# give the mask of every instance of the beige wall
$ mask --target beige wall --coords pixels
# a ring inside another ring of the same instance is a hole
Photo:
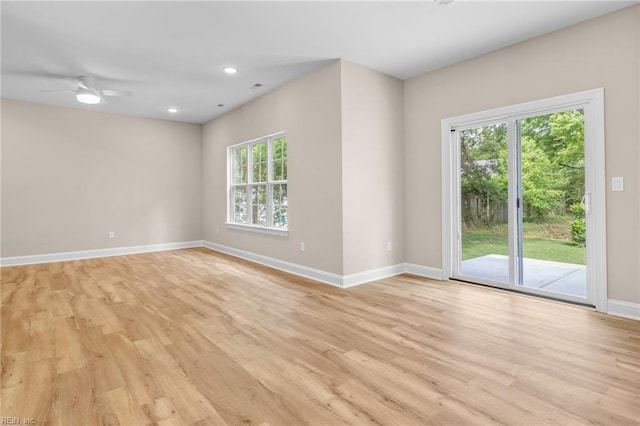
[[[342,205],[340,81],[340,62],[336,61],[321,69],[205,124],[203,135],[203,160],[204,240],[336,274],[342,274]],[[287,238],[225,228],[224,223],[227,218],[227,168],[226,151],[228,146],[280,131],[286,131],[288,136],[288,200],[289,234]],[[305,253],[299,250],[299,242],[305,242]]]
[[[344,275],[367,271],[403,262],[404,235],[403,222],[403,89],[402,81],[343,60],[341,64],[342,94],[342,171],[343,243]],[[392,242],[392,251],[387,250],[387,241]]]
[[[2,100],[2,223],[2,256],[6,257],[198,240],[202,238],[201,190],[202,186],[201,155],[201,126],[167,121],[130,117],[6,100]],[[107,239],[110,231],[116,232],[116,239]]]
[[[402,126],[402,81],[345,61],[337,61],[324,68],[281,88],[204,125],[203,159],[204,163],[204,240],[340,275],[347,275],[401,263],[403,255]],[[287,131],[289,144],[289,234],[286,238],[227,228],[224,224],[227,217],[227,169],[226,150],[228,146],[280,131]],[[305,253],[299,251],[300,241],[305,243]],[[387,251],[387,241],[392,241],[393,251]]]
[[[441,269],[441,190],[440,123],[442,118],[601,87],[605,90],[607,206],[608,296],[612,299],[640,303],[640,272],[636,264],[640,258],[639,199],[640,167],[639,144],[639,65],[640,57],[638,44],[639,6],[634,6],[563,30],[405,81],[404,89],[405,129],[405,261]],[[611,176],[625,177],[625,192],[610,192]]]
[[[441,177],[440,124],[441,118],[600,87],[605,88],[607,189],[612,176],[625,176],[625,192],[607,192],[607,228],[609,298],[640,304],[640,105],[640,5],[402,82],[346,61],[337,61],[202,126],[105,114],[2,100],[2,257],[202,239],[343,276],[404,262],[441,269]],[[227,146],[283,130],[289,136],[289,235],[285,238],[228,229],[224,224],[227,217]],[[109,230],[118,233],[115,241],[107,238]],[[299,242],[305,242],[306,252],[299,252]],[[393,251],[387,252],[386,241],[392,241]]]

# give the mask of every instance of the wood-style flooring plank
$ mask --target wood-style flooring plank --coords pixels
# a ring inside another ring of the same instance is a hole
[[[378,425],[607,425],[640,425],[640,322],[604,315],[586,308],[468,284],[441,282],[405,275],[343,290],[200,248],[136,255],[1,268],[0,359],[2,363],[0,415],[32,418],[37,424],[133,426],[138,425]]]

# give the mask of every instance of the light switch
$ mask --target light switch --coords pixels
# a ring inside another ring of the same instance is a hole
[[[624,191],[624,182],[623,177],[612,177],[612,191]]]

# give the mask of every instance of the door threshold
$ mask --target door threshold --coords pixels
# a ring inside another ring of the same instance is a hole
[[[485,287],[488,289],[510,292],[515,294],[553,301],[569,304],[581,307],[590,308],[595,310],[595,306],[586,302],[584,303],[563,299],[559,297],[555,297],[548,295],[537,294],[521,290],[511,288],[492,286],[494,285],[487,284],[455,278],[449,278],[449,281],[459,283]]]

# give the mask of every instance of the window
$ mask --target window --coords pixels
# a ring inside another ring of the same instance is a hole
[[[287,231],[287,136],[283,133],[274,135],[236,145],[229,148],[230,168],[230,185],[229,189],[230,201],[229,224],[248,225],[252,228],[261,228]]]

